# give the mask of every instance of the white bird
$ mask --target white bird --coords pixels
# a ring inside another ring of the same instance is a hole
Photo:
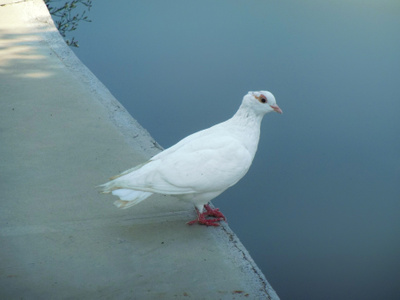
[[[266,90],[256,92],[249,92],[244,97],[241,105],[233,117],[226,121],[190,135],[169,148],[159,153],[146,162],[113,177],[106,183],[99,186],[103,193],[110,193],[121,198],[113,203],[120,208],[128,208],[141,202],[155,193],[175,196],[182,200],[193,203],[197,211],[198,218],[187,224],[197,223],[209,226],[218,226],[218,222],[226,219],[220,211],[209,206],[208,202],[238,182],[248,171],[255,155],[258,145],[260,133],[260,127],[262,119],[265,114],[274,111],[282,114],[282,110],[277,105],[274,95]],[[215,217],[211,219],[207,217]]]

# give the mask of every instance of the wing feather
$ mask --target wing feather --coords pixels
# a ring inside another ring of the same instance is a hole
[[[118,188],[127,188],[156,193],[179,195],[193,193],[201,193],[224,190],[233,185],[245,175],[251,164],[253,157],[242,144],[235,139],[228,137],[222,138],[219,136],[212,140],[210,136],[197,139],[180,147],[167,155],[159,157],[155,157],[140,168],[120,177],[115,180]]]
[[[252,162],[254,155],[251,154],[238,139],[233,136],[222,134],[217,126],[196,133],[187,137],[171,147],[158,154],[148,161],[134,168],[128,170],[114,177],[115,179],[106,184],[108,191],[125,188],[135,190],[154,193],[177,195],[223,191],[233,185],[243,177],[247,172]]]

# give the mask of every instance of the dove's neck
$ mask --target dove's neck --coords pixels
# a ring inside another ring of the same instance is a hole
[[[253,127],[254,126],[260,127],[261,122],[264,115],[259,113],[257,113],[253,110],[247,108],[246,105],[242,104],[239,108],[238,110],[232,118],[233,121],[239,123],[242,125],[249,126]]]
[[[238,137],[244,144],[251,154],[254,156],[257,150],[260,134],[260,127],[263,116],[262,114],[258,114],[253,111],[241,106],[234,116],[228,121],[229,125],[231,129],[231,133]]]

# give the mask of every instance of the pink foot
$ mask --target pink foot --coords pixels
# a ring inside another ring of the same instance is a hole
[[[196,209],[198,217],[198,218],[194,220],[187,223],[188,225],[192,225],[196,223],[200,225],[213,226],[221,226],[215,222],[219,222],[223,220],[226,221],[226,219],[224,215],[220,212],[218,208],[212,209],[207,203],[205,206],[204,204],[205,211],[202,213],[198,213],[200,212]],[[211,219],[207,219],[208,216],[214,217],[216,217]]]
[[[209,204],[204,205],[204,207],[206,210],[206,215],[214,217],[219,218],[222,220],[226,221],[226,217],[220,212],[219,208],[212,209]]]

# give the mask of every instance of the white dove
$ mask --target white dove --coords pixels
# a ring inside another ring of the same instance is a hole
[[[257,149],[260,135],[260,127],[263,116],[267,113],[273,111],[283,113],[277,105],[274,95],[266,90],[257,92],[249,92],[244,97],[241,105],[233,117],[226,121],[190,135],[169,148],[156,155],[146,162],[113,177],[106,183],[99,186],[103,193],[110,193],[121,198],[113,203],[120,208],[127,208],[139,203],[155,193],[174,196],[194,204],[198,215],[197,219],[187,223],[191,225],[195,223],[210,226],[219,226],[218,222],[226,219],[220,211],[209,206],[208,202],[238,182],[247,172],[251,165]]]

